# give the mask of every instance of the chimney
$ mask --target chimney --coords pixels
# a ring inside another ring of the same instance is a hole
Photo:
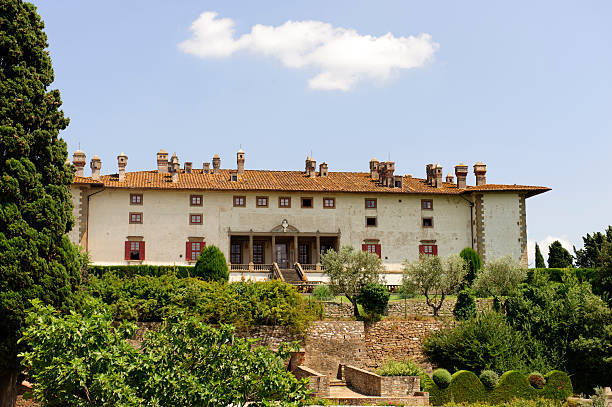
[[[118,162],[118,168],[119,182],[125,182],[125,171],[127,164],[128,156],[126,155],[122,152],[117,158]]]
[[[158,173],[161,174],[167,174],[169,171],[168,153],[163,149],[161,149],[157,154],[157,163]]]
[[[208,174],[210,173],[210,164],[209,162],[205,162],[204,164],[203,162],[203,173]]]
[[[450,172],[449,172],[446,177],[446,182],[449,183],[454,183],[454,177],[452,173]]]
[[[403,184],[403,177],[400,175],[394,175],[394,187],[401,188],[402,188]]]
[[[77,150],[73,155],[73,163],[76,169],[75,175],[81,177],[85,176],[84,175],[84,167],[86,164],[86,156],[84,152],[80,150]]]
[[[391,161],[386,161],[388,162],[383,162],[379,163],[379,181],[383,186],[390,187],[394,187],[394,169],[395,169],[394,165],[395,163]]]
[[[95,156],[91,159],[90,166],[90,167],[92,171],[92,179],[95,180],[100,180],[101,161],[98,155],[93,155]]]
[[[328,165],[324,162],[319,165],[319,176],[322,177],[327,177],[328,175]]]
[[[171,158],[170,163],[170,169],[172,176],[172,182],[177,184],[179,176],[180,166],[180,165],[176,152],[174,152]]]
[[[241,147],[237,153],[237,171],[239,174],[243,174],[244,173],[245,155],[245,154]]]
[[[184,167],[184,172],[187,174],[191,174],[192,172],[192,162],[185,162]]]
[[[313,158],[307,156],[306,160],[305,171],[306,175],[310,177],[315,177],[316,175],[316,161],[312,159]]]
[[[433,166],[434,186],[437,188],[442,188],[443,184],[442,185],[443,173],[442,166],[439,164],[435,164],[434,168]]]
[[[481,162],[477,162],[474,166],[474,173],[476,177],[476,186],[485,185],[486,183],[486,166],[485,164]]]
[[[378,181],[379,179],[379,163],[377,159],[373,157],[370,161],[370,172],[371,180]]]
[[[212,159],[213,171],[212,173],[219,173],[220,168],[221,164],[221,160],[218,154],[215,154]]]
[[[433,186],[434,181],[433,183],[434,176],[433,173],[434,164],[427,164],[426,167],[426,181],[427,185],[432,186]]]
[[[467,183],[466,181],[468,174],[468,166],[461,163],[459,165],[455,166],[455,174],[457,178],[457,187],[461,189],[465,189],[467,187]]]

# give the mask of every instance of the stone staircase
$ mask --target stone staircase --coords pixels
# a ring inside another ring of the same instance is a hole
[[[280,271],[285,281],[286,282],[290,284],[297,284],[302,283],[302,280],[299,275],[295,269],[280,269]]]

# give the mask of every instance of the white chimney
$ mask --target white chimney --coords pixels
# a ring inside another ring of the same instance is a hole
[[[127,164],[128,157],[123,152],[117,157],[118,161],[118,168],[119,182],[125,182],[125,172]]]
[[[84,152],[80,150],[77,150],[73,155],[73,163],[76,169],[75,175],[81,177],[85,176],[84,175],[84,168],[86,164],[86,156]]]
[[[100,178],[101,162],[101,160],[98,155],[93,155],[95,156],[91,159],[90,166],[92,173],[92,179],[95,180],[99,180]]]

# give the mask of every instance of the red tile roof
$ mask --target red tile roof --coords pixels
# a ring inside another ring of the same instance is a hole
[[[351,172],[329,172],[327,177],[308,177],[304,172],[294,171],[246,170],[243,174],[237,174],[238,181],[230,181],[231,173],[236,170],[222,170],[215,174],[204,174],[202,170],[195,170],[191,173],[184,173],[183,169],[178,175],[178,182],[173,183],[171,174],[161,174],[155,171],[147,171],[127,172],[125,182],[119,182],[117,174],[101,176],[98,182],[89,177],[75,177],[74,184],[87,184],[112,188],[146,189],[193,190],[229,191],[267,191],[312,192],[401,193],[451,194],[455,195],[473,192],[508,191],[526,192],[527,196],[531,196],[548,191],[551,188],[536,186],[487,184],[480,186],[469,186],[465,189],[459,189],[454,183],[443,183],[443,188],[438,188],[427,185],[426,180],[407,176],[403,177],[403,188],[384,187],[371,180],[369,173]]]

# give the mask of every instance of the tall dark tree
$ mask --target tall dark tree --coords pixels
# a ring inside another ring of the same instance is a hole
[[[549,247],[548,260],[548,268],[564,268],[571,267],[573,263],[573,258],[571,254],[564,248],[558,240],[552,243]]]
[[[602,262],[601,256],[602,254],[602,249],[606,241],[612,243],[612,224],[603,233],[599,232],[596,232],[591,235],[587,233],[587,235],[582,237],[583,241],[583,249],[578,250],[574,247],[576,262],[575,261],[577,267],[590,268],[596,268],[601,266]]]
[[[48,89],[54,79],[51,59],[47,49],[47,37],[43,31],[44,25],[34,6],[19,0],[0,0],[0,319],[0,407],[15,405],[16,382],[20,367],[18,355],[21,346],[17,343],[31,299],[38,298],[44,302],[65,309],[72,306],[72,294],[79,282],[78,253],[65,234],[72,228],[72,207],[69,186],[73,177],[73,168],[65,163],[67,156],[67,145],[58,135],[69,124],[61,109],[60,91]]]
[[[536,242],[535,247],[535,267],[538,268],[546,268],[545,262],[539,246]]]
[[[482,266],[481,258],[477,252],[473,249],[469,247],[465,247],[459,254],[466,262],[468,267],[467,272],[464,279],[464,286],[471,286],[473,282],[476,278],[478,272]]]

